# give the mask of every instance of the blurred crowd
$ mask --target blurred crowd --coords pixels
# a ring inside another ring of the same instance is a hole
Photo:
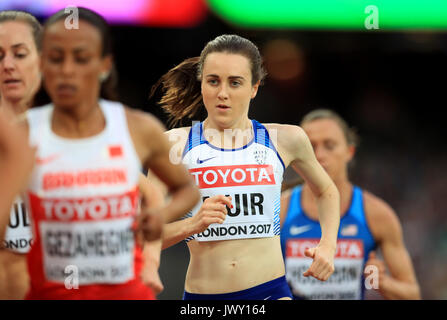
[[[445,208],[447,208],[447,192],[445,186],[447,175],[445,168],[447,161],[447,153],[428,150],[423,155],[388,144],[384,144],[380,146],[368,146],[367,150],[360,151],[357,157],[358,164],[352,171],[353,181],[385,199],[396,211],[402,224],[405,242],[412,259],[420,285],[423,299],[447,299],[447,221],[445,217]],[[415,145],[424,141],[414,141]]]

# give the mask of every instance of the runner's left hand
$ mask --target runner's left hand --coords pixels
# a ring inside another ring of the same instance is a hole
[[[311,276],[321,281],[325,281],[331,276],[334,271],[334,261],[335,249],[329,246],[320,243],[317,247],[313,248],[307,248],[305,251],[305,256],[313,259],[312,263],[308,270],[303,273],[303,276],[307,277]]]

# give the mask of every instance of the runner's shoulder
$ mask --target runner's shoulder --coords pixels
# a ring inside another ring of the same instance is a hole
[[[189,125],[189,127],[185,127],[175,128],[169,130],[165,132],[166,137],[172,142],[179,142],[179,140],[182,142],[186,142],[187,139],[191,128]]]
[[[363,190],[364,205],[366,218],[374,237],[378,240],[383,239],[387,234],[391,233],[400,232],[401,226],[399,219],[396,213],[390,205],[384,200],[368,191]]]

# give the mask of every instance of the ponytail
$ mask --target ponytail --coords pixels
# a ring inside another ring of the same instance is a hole
[[[169,114],[169,126],[176,126],[182,119],[186,117],[190,119],[195,115],[196,115],[203,105],[201,90],[201,84],[198,75],[200,57],[193,57],[185,60],[181,63],[164,74],[151,89],[150,98],[152,98],[158,88],[161,87],[163,95],[159,103],[164,111]]]

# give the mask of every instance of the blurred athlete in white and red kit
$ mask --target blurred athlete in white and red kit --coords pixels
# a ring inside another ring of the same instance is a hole
[[[86,8],[78,8],[79,28],[67,29],[65,23],[69,14],[62,10],[49,17],[44,26],[42,45],[42,70],[45,87],[53,103],[29,111],[23,124],[28,132],[31,144],[37,146],[37,159],[27,190],[27,197],[34,235],[34,244],[28,256],[28,267],[31,279],[31,287],[26,299],[149,299],[153,297],[150,289],[144,285],[140,276],[142,265],[141,246],[135,239],[153,240],[160,236],[161,229],[153,228],[151,222],[157,214],[161,216],[181,216],[197,202],[199,193],[186,169],[169,161],[169,144],[163,134],[164,128],[153,116],[124,106],[120,103],[101,99],[100,92],[105,90],[113,67],[110,36],[107,23],[101,16]],[[167,185],[172,195],[172,201],[155,213],[146,211],[137,216],[139,178],[142,167],[149,168]]]

